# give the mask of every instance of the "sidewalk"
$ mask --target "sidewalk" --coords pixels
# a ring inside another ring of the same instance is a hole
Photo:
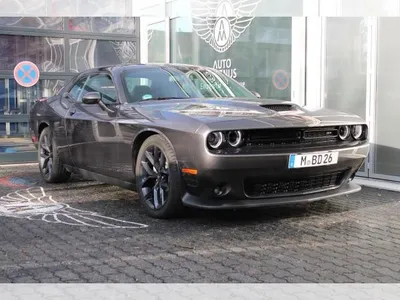
[[[19,163],[33,162],[37,161],[37,151],[32,142],[29,138],[0,138],[0,164]]]

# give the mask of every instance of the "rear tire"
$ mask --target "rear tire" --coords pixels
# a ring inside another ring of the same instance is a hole
[[[155,218],[164,219],[182,215],[184,209],[181,198],[181,190],[182,186],[181,177],[175,152],[169,141],[160,135],[156,134],[151,136],[145,140],[140,149],[137,157],[135,169],[137,193],[141,202],[145,208],[148,215]]]
[[[38,156],[39,168],[42,178],[48,183],[59,183],[67,181],[70,177],[71,173],[67,171],[61,161],[60,161],[50,128],[46,127],[40,134],[38,149]]]

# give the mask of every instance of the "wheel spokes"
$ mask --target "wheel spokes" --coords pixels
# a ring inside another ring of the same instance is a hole
[[[50,158],[48,155],[43,161],[42,165],[42,169],[47,169]]]
[[[142,178],[140,183],[140,187],[145,201],[152,209],[159,209],[164,206],[168,198],[169,188],[169,183],[168,176],[169,174],[167,166],[166,168],[167,160],[165,155],[161,149],[156,146],[151,146],[146,149],[141,160],[142,174]]]
[[[158,173],[159,172],[160,172],[161,167],[162,165],[160,163],[160,157],[162,154],[159,148],[157,147],[155,147],[154,152],[154,166]]]
[[[156,174],[149,165],[149,163],[147,162],[143,162],[142,160],[141,164],[144,169],[149,176],[154,176]]]
[[[42,144],[42,148],[48,152],[50,153],[51,149],[50,151],[50,146],[47,135],[45,135],[44,138],[44,143]]]
[[[151,164],[152,165],[154,166],[155,162],[155,160],[153,156],[149,151],[145,151],[145,155],[148,160]]]
[[[53,159],[52,161],[52,148],[48,135],[44,135],[43,138],[42,142],[40,144],[40,157],[39,161],[41,169],[46,177],[51,176]]]
[[[48,168],[46,169],[48,169],[48,173],[51,174],[52,170],[52,160],[50,157],[48,164]]]
[[[163,170],[165,169],[166,159],[165,155],[162,153],[161,152],[160,163],[160,169]]]
[[[153,189],[154,208],[157,209],[159,206],[159,192],[160,190],[158,184],[156,184]]]
[[[161,205],[164,205],[165,201],[165,191],[160,184],[160,191],[161,201]]]

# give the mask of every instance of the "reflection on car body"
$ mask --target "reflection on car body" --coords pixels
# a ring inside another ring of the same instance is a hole
[[[141,202],[151,216],[161,218],[170,217],[182,212],[185,206],[213,209],[252,207],[320,200],[359,191],[360,187],[351,181],[366,159],[369,149],[368,128],[365,122],[357,116],[321,108],[310,110],[287,101],[260,98],[233,79],[218,71],[207,67],[177,64],[113,65],[89,70],[79,74],[62,88],[57,95],[36,103],[30,113],[30,127],[33,140],[38,149],[40,171],[46,182],[61,182],[67,180],[72,172],[94,179],[137,191]]]

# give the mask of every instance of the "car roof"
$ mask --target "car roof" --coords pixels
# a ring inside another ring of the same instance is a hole
[[[119,70],[122,71],[126,69],[136,68],[159,67],[166,67],[175,68],[179,70],[183,70],[187,71],[192,70],[206,69],[210,69],[210,67],[199,65],[188,64],[172,63],[156,63],[136,64],[129,63],[125,64],[121,64],[111,65],[100,66],[95,68],[91,68],[81,72],[79,73],[82,74],[96,72],[106,71],[110,71],[110,72]]]

